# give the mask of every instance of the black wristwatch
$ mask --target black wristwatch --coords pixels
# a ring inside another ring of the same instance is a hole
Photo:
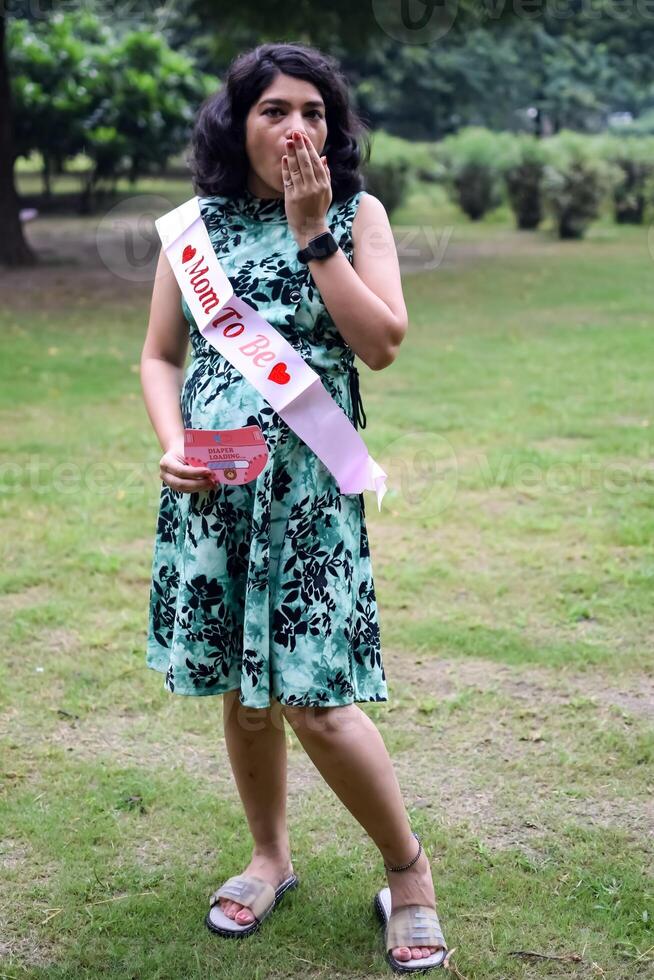
[[[339,246],[331,232],[327,231],[310,240],[306,247],[297,252],[297,259],[301,262],[306,263],[310,260],[317,259],[324,259],[333,254],[338,250]]]

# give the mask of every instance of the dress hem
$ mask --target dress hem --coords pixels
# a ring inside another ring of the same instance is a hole
[[[382,703],[390,701],[388,697],[355,697],[349,700],[324,702],[314,705],[299,705],[285,701],[275,695],[275,697],[280,703],[290,707],[338,707],[347,706],[354,703]],[[177,687],[172,691],[165,684],[165,690],[172,694],[195,697],[208,696],[218,696],[233,691],[241,691],[240,686],[223,689],[196,688],[192,690],[182,690]],[[168,667],[146,663],[147,668],[162,674],[166,674]],[[266,704],[252,704],[245,702],[239,702],[246,707],[261,708],[271,707],[271,701]]]

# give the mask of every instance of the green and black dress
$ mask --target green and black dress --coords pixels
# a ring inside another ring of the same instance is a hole
[[[202,336],[184,298],[181,303],[189,325],[193,358],[186,372],[180,402],[186,428],[233,428],[257,423],[264,433],[270,457],[257,479],[240,486],[219,485],[207,491],[182,494],[162,483],[153,554],[146,665],[165,674],[165,689],[181,695],[216,695],[235,688],[243,705],[267,708],[273,697],[285,704],[312,707],[389,700],[380,646],[380,627],[366,526],[363,493],[342,495],[331,472],[270,406],[249,381]],[[365,426],[352,348],[344,341],[322,300],[308,266],[297,260],[298,245],[288,226],[283,199],[260,199],[247,191],[241,197],[200,197],[200,211],[215,251],[237,294],[273,325],[320,376],[327,390],[357,427]],[[352,263],[351,227],[363,190],[344,201],[332,203],[326,221],[348,260]]]

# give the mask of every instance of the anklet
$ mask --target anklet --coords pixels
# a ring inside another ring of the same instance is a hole
[[[384,867],[386,871],[401,871],[407,869],[413,865],[418,859],[422,851],[422,847],[421,840],[420,836],[416,833],[412,832],[413,836],[418,840],[419,846],[418,851],[416,855],[411,861],[404,865],[392,867],[388,866],[384,863]]]

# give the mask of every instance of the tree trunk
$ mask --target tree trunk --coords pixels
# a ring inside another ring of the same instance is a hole
[[[11,266],[33,265],[38,260],[25,239],[19,213],[20,209],[19,200],[14,181],[14,164],[15,156],[10,97],[10,89],[6,56],[5,37],[5,15],[0,12],[0,214],[2,218],[2,234],[0,238],[0,265]]]
[[[46,153],[43,157],[42,182],[45,201],[50,201],[52,195],[51,172],[51,162],[49,157]]]
[[[93,213],[94,199],[94,192],[97,181],[97,172],[96,168],[93,164],[90,170],[82,173],[82,188],[79,200],[78,214],[87,215]]]

